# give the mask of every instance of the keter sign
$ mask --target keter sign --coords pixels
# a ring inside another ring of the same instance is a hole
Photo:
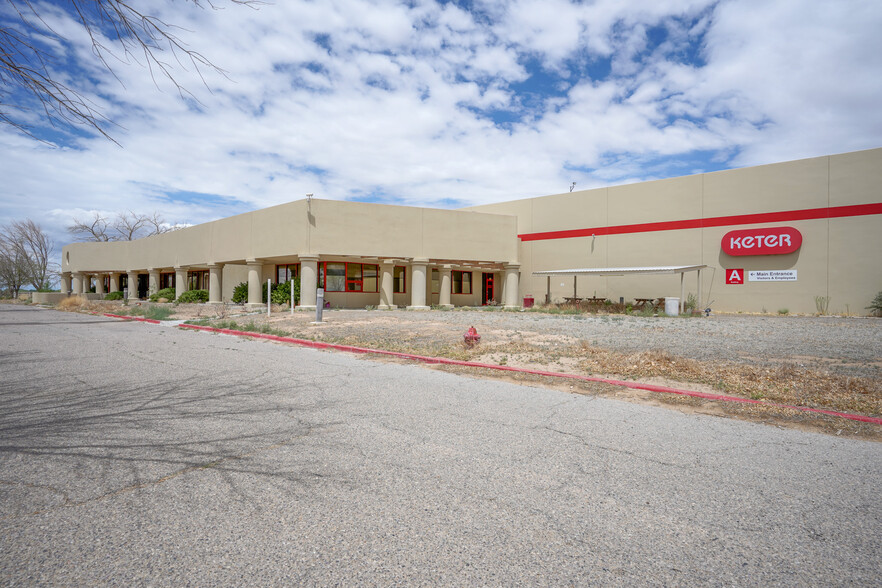
[[[792,227],[776,227],[774,228],[765,228],[734,230],[725,234],[721,243],[723,251],[727,254],[734,256],[787,254],[796,251],[800,248],[802,241],[802,235],[798,230]]]

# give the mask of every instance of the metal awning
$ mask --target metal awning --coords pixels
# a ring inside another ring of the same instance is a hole
[[[578,301],[577,288],[577,276],[582,275],[609,276],[643,275],[652,274],[658,275],[663,274],[680,274],[680,285],[681,293],[679,303],[681,314],[685,305],[685,295],[684,276],[686,272],[697,271],[698,284],[697,303],[699,308],[702,307],[701,284],[701,270],[707,268],[707,265],[681,265],[674,266],[621,267],[617,268],[581,268],[554,270],[536,271],[532,272],[533,275],[548,277],[546,303],[551,302],[551,287],[550,280],[551,276],[573,276],[573,299]]]
[[[699,270],[709,267],[706,265],[687,265],[685,266],[662,266],[640,267],[604,268],[583,268],[539,271],[532,272],[533,275],[587,275],[612,276],[646,274],[673,274]]]

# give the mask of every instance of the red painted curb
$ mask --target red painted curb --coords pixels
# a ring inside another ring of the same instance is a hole
[[[355,353],[385,355],[433,364],[444,364],[525,373],[544,376],[595,382],[660,393],[667,393],[719,401],[748,403],[822,414],[875,424],[882,425],[882,418],[872,417],[861,415],[800,406],[780,404],[745,398],[678,389],[662,386],[598,377],[544,371],[436,357],[423,356],[398,352],[313,341],[281,336],[194,325],[182,324],[178,327],[217,333],[250,337],[294,344],[319,349],[330,349]]]
[[[117,315],[105,313],[104,312],[103,316],[114,318],[144,322],[152,324],[159,324],[160,321],[153,319],[142,318],[123,315]]]

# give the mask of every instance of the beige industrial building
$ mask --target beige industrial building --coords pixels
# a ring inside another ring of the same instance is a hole
[[[303,309],[316,308],[316,288],[322,288],[331,306],[426,309],[431,305],[462,306],[498,304],[515,309],[527,297],[558,302],[568,298],[595,298],[626,301],[691,296],[719,311],[815,312],[825,300],[831,313],[862,314],[882,286],[882,148],[789,162],[517,200],[459,210],[444,210],[322,200],[302,200],[130,242],[70,244],[62,252],[62,291],[80,292],[129,289],[143,296],[170,285],[179,293],[192,288],[207,288],[211,304],[229,300],[237,283],[249,283],[249,304],[259,304],[262,283],[300,277]]]

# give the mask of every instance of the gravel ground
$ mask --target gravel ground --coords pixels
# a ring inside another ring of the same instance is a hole
[[[704,361],[723,361],[774,366],[788,364],[856,377],[882,378],[882,318],[721,314],[691,319],[597,314],[559,315],[536,312],[505,312],[497,310],[469,309],[431,312],[359,310],[326,310],[323,325],[313,325],[314,313],[296,313],[292,316],[285,309],[275,309],[270,322],[273,327],[310,339],[338,340],[348,337],[377,341],[404,340],[425,345],[436,343],[458,344],[468,326],[475,326],[483,338],[481,343],[491,346],[518,341],[535,344],[563,346],[585,342],[593,346],[625,353],[662,350],[674,356]],[[245,314],[242,306],[231,305],[224,311],[201,303],[171,306],[177,319],[226,318],[242,322],[266,323],[265,313]],[[118,303],[100,303],[96,310],[114,312],[124,308]]]
[[[726,360],[750,364],[780,365],[786,363],[848,375],[875,378],[882,377],[882,319],[833,317],[725,315],[689,319],[616,315],[556,315],[533,312],[467,311],[431,312],[338,310],[324,312],[325,325],[309,325],[315,315],[295,314],[294,319],[284,312],[273,314],[271,325],[302,335],[326,339],[354,335],[375,339],[398,338],[435,338],[452,343],[462,341],[462,335],[469,326],[474,326],[483,337],[482,343],[493,344],[494,340],[514,338],[529,342],[554,340],[563,344],[585,342],[595,346],[628,353],[651,350],[663,350],[673,355],[704,361]],[[265,315],[256,314],[249,317],[232,317],[240,322],[251,320],[258,323],[265,322]]]

